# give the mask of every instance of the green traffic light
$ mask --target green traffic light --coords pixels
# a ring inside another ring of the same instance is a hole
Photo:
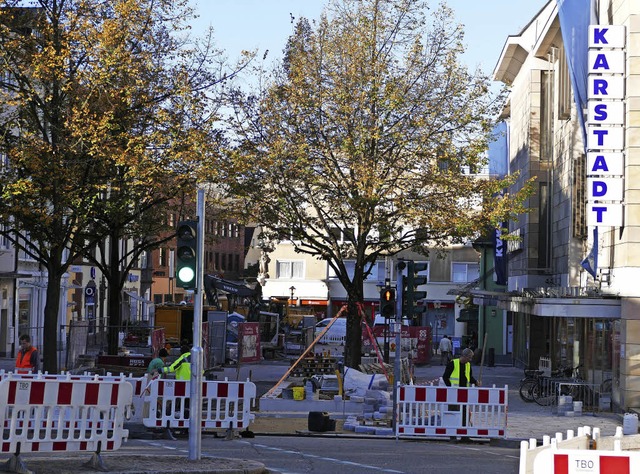
[[[179,222],[176,234],[177,239],[176,260],[176,286],[186,289],[196,289],[196,267],[198,260],[198,222],[195,220],[187,220]]]
[[[195,272],[193,268],[189,267],[184,267],[179,269],[178,274],[178,278],[181,282],[188,283],[194,280],[195,276]]]

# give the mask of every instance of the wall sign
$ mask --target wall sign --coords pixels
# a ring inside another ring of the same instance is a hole
[[[624,76],[626,72],[626,62],[625,47],[626,31],[624,26],[616,25],[590,25],[589,30],[589,72],[587,142],[587,224],[591,226],[623,226],[625,119],[625,101]]]

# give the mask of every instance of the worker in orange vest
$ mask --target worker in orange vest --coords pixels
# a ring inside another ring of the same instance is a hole
[[[31,339],[29,335],[24,334],[19,338],[20,348],[18,352],[16,360],[16,373],[37,373],[39,369],[39,357],[37,349],[31,344]]]

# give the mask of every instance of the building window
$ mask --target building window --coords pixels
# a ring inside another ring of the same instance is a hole
[[[552,160],[553,152],[554,120],[554,112],[553,108],[554,100],[554,75],[553,71],[542,71],[541,76],[541,103],[540,107],[541,111],[540,124],[540,161],[548,161]]]
[[[149,257],[149,253],[148,251],[144,251],[140,254],[139,259],[139,268],[144,269],[148,268]]]
[[[354,228],[349,228],[341,229],[336,227],[330,229],[330,234],[335,238],[337,242],[350,242],[354,240],[355,236],[355,232]]]
[[[167,248],[161,246],[158,250],[158,255],[159,267],[166,267],[168,263],[167,260]]]
[[[34,262],[35,260],[31,255],[21,248],[18,253],[18,259],[21,261],[27,261]],[[31,248],[30,244],[30,233],[26,232],[23,236],[20,236],[20,239],[24,248]]]
[[[570,119],[571,113],[571,86],[565,48],[561,47],[559,52],[558,75],[558,119],[562,120],[566,120]]]
[[[586,156],[583,154],[573,160],[572,204],[572,224],[573,236],[577,238],[586,238],[587,234],[586,217]]]
[[[3,172],[8,172],[10,168],[9,164],[8,155],[4,153],[0,153],[0,174],[5,173]]]
[[[373,267],[370,272],[364,281],[371,282],[384,282],[386,277],[385,268],[385,261],[379,261],[374,263]],[[347,273],[348,277],[353,280],[355,268],[355,261],[350,261],[346,260],[344,263]],[[335,271],[329,266],[329,278],[337,278]]]
[[[551,215],[549,189],[548,183],[540,181],[538,194],[539,196],[538,222],[538,262],[537,264],[539,268],[548,268],[551,264],[550,259],[551,253],[550,249],[551,229]]]
[[[163,295],[161,294],[154,294],[153,297],[153,303],[157,305],[162,304],[163,300]]]
[[[474,281],[475,279],[479,278],[479,264],[475,263],[452,263],[452,281],[455,283],[461,283]]]
[[[302,279],[304,276],[304,261],[277,261],[277,278],[282,279]]]
[[[10,247],[10,242],[6,235],[0,235],[0,248],[5,249],[9,249]],[[5,224],[0,224],[0,231],[6,231],[8,228]]]
[[[416,274],[422,276],[423,276],[427,278],[427,282],[429,282],[429,268],[430,266],[428,261],[416,261],[416,263],[425,264],[426,264],[426,266],[425,270],[420,271]],[[479,271],[479,267],[480,266],[476,265],[478,268],[478,273]]]

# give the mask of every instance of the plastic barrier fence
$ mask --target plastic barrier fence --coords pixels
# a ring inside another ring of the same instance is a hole
[[[606,452],[589,450],[548,450],[541,453],[536,459],[533,472],[543,474],[571,474],[594,473],[631,474],[640,472],[640,453],[617,451]]]
[[[234,382],[226,381],[204,381],[202,389],[202,429],[246,429],[255,417],[250,411],[255,402],[256,396],[256,386],[251,382]],[[144,395],[144,408],[143,425],[152,428],[188,428],[189,421],[190,381],[156,379],[151,381]]]
[[[396,436],[406,436],[437,437],[444,436],[485,437],[489,438],[506,437],[508,393],[507,387],[501,388],[454,387],[405,385],[399,387],[397,415]]]
[[[601,437],[599,428],[579,427],[575,437],[573,430],[568,430],[565,439],[561,433],[556,433],[555,437],[543,436],[542,446],[537,446],[537,440],[521,441],[519,474],[538,474],[609,473],[622,474],[640,472],[640,434],[624,436],[622,427],[617,427],[615,436]]]
[[[123,428],[126,413],[132,402],[132,385],[124,381],[80,381],[19,379],[6,378],[0,382],[0,422],[4,428],[0,442],[0,451],[4,453],[14,453],[14,463],[22,462],[17,458],[21,452],[63,452],[92,451],[98,454],[102,451],[119,449],[128,436],[128,431]]]

